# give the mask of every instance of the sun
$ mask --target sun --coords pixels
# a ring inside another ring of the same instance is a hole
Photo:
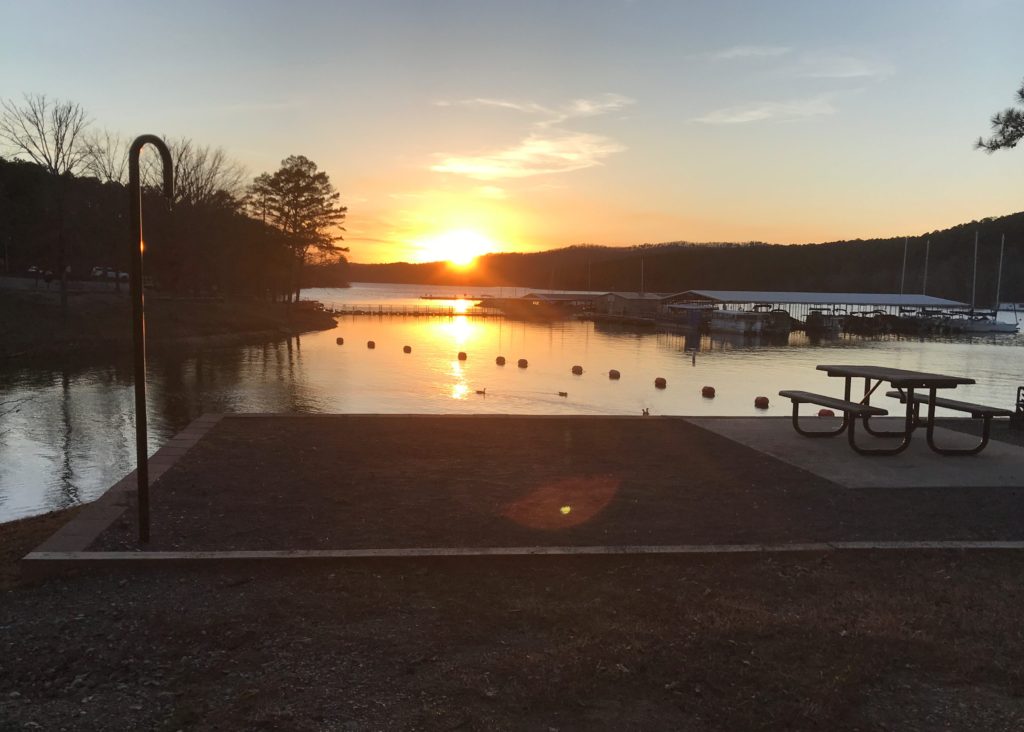
[[[487,237],[475,231],[462,229],[444,232],[421,242],[420,246],[428,259],[433,261],[444,260],[456,267],[463,268],[471,266],[478,256],[494,251],[496,247],[495,243]]]

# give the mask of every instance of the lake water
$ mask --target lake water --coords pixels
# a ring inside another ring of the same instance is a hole
[[[973,376],[979,383],[956,390],[956,397],[1011,408],[1017,386],[1024,383],[1024,337],[991,336],[969,339],[843,338],[815,341],[794,333],[785,344],[768,345],[720,336],[687,337],[678,333],[604,326],[588,322],[527,323],[494,318],[407,318],[363,316],[340,318],[337,329],[255,346],[211,347],[152,354],[149,366],[149,411],[151,452],[203,412],[618,414],[727,415],[789,415],[789,402],[775,396],[781,388],[799,388],[840,395],[841,384],[814,370],[818,363],[876,364]],[[134,427],[130,360],[68,362],[58,369],[21,362],[0,366],[0,522],[89,501],[134,468]],[[420,295],[519,295],[526,290],[509,288],[456,288],[365,284],[346,289],[310,289],[303,296],[330,304],[420,304]],[[769,410],[754,410],[753,401],[759,394],[771,397]],[[714,400],[700,396],[705,384],[717,388]],[[655,377],[667,378],[667,389],[654,388]],[[880,397],[872,402],[893,408],[897,403]],[[608,380],[609,369],[620,370],[621,380]],[[573,364],[584,367],[581,377],[571,374]],[[508,360],[503,368],[494,363],[499,354]],[[528,359],[528,369],[516,367],[520,358]]]

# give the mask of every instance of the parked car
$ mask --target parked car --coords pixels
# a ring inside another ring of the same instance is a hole
[[[118,272],[114,269],[110,267],[97,266],[92,268],[91,273],[91,277],[98,279],[103,279],[112,280],[117,279],[121,281],[129,281],[129,274],[125,272]]]

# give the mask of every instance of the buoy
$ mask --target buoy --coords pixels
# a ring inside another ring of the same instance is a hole
[[[467,354],[464,352],[459,352],[458,355],[458,360],[463,361],[467,360]]]
[[[667,382],[665,378],[661,377],[657,377],[654,383],[656,388],[663,389],[667,387]]]
[[[760,409],[767,409],[769,406],[769,401],[768,397],[764,396],[759,396],[755,398],[754,403],[755,408]]]
[[[703,398],[714,398],[716,394],[715,388],[711,386],[704,386],[701,391]]]
[[[528,363],[527,359],[519,359],[517,364],[519,368],[524,368],[524,369],[528,367]]]
[[[336,344],[339,345],[343,345],[344,343],[344,338],[342,337],[337,337],[336,340]]]
[[[403,352],[407,354],[411,353],[412,349],[410,348],[412,347],[407,345],[403,347]]]
[[[559,391],[558,394],[561,397],[566,397],[568,396],[567,392],[561,391]]]
[[[621,375],[618,370],[613,369],[608,372],[609,379],[615,380],[619,379]]]
[[[375,347],[375,342],[371,340],[367,342],[367,348],[370,349],[374,349]]]
[[[819,409],[818,414],[819,417],[834,417],[836,413],[832,410],[827,408]]]
[[[574,365],[572,368],[572,373],[576,375],[580,375],[584,372],[582,366],[578,365]]]
[[[506,362],[506,361],[505,357],[501,356],[497,356],[495,360],[495,363],[500,366],[504,366]]]

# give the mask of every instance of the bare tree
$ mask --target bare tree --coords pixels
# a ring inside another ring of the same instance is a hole
[[[56,194],[58,225],[57,269],[59,274],[61,306],[66,315],[67,309],[67,257],[64,223],[66,179],[83,169],[88,153],[84,137],[90,121],[86,112],[79,104],[65,100],[51,100],[41,94],[25,94],[21,105],[9,99],[0,100],[0,139],[10,150],[13,156],[32,161],[57,178]]]
[[[990,153],[1003,148],[1014,148],[1024,136],[1024,110],[1011,107],[995,114],[990,121],[994,135],[987,140],[980,138],[976,141],[976,147],[985,150]],[[1024,105],[1024,82],[1016,94],[1018,103]]]
[[[103,183],[124,186],[128,184],[128,151],[129,141],[116,132],[105,129],[101,132],[94,132],[86,136],[84,144],[86,151],[84,166],[85,172]],[[110,263],[115,266],[114,286],[117,293],[121,293],[121,279],[119,275],[123,268],[122,264],[125,247],[120,245],[121,241],[116,238],[110,242]],[[117,219],[121,221],[121,214],[117,213]]]
[[[85,142],[86,155],[84,163],[85,171],[102,182],[127,184],[128,160],[128,141],[124,139],[117,133],[105,129],[101,132],[97,132],[87,136]]]
[[[246,169],[239,163],[229,158],[223,149],[199,145],[187,137],[167,140],[173,156],[175,177],[175,204],[202,205],[214,202],[223,203],[225,195],[239,204],[245,193]],[[147,164],[146,181],[159,173],[154,164]],[[156,159],[149,159],[147,163],[154,163]],[[156,176],[151,180],[160,180]]]

